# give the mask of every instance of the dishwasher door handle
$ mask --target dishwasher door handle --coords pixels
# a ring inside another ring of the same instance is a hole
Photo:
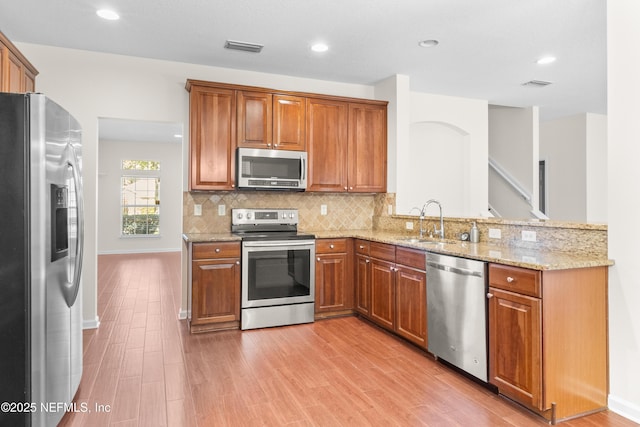
[[[472,270],[464,268],[450,266],[437,263],[429,261],[426,262],[427,265],[438,269],[444,271],[462,275],[469,276],[483,277],[483,272],[479,271]]]

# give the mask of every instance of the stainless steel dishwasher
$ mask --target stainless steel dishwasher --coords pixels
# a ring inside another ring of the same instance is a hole
[[[428,350],[436,356],[486,382],[488,378],[487,359],[487,299],[486,262],[426,252],[427,286]]]

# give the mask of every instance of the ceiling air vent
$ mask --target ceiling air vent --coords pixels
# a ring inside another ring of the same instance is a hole
[[[254,43],[242,42],[240,41],[226,40],[224,47],[228,49],[244,51],[249,52],[258,53],[263,49],[264,45]]]
[[[532,80],[521,84],[524,86],[539,87],[543,87],[552,84],[552,82],[539,80]]]

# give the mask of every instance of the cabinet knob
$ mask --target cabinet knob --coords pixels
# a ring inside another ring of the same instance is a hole
[[[320,262],[321,261],[320,257],[317,257],[317,261]]]
[[[366,263],[370,263],[370,260],[368,259],[365,260]]]
[[[353,190],[353,187],[351,186],[350,185],[349,190]]]
[[[330,244],[329,248],[330,246],[330,249],[334,249],[334,244]]]
[[[363,245],[359,245],[360,250],[361,249],[364,249],[364,246]]]
[[[236,265],[240,265],[240,261],[236,261],[235,263]]]
[[[345,190],[349,189],[345,186],[344,189]]]
[[[215,251],[217,253],[221,252],[220,251],[220,248],[216,248]]]
[[[493,297],[494,295],[491,293],[487,293],[486,297],[489,299]]]
[[[274,147],[278,147],[278,144],[274,144],[273,143]]]
[[[511,283],[515,281],[515,279],[513,277],[509,276],[508,276],[506,280],[507,280],[508,283]]]
[[[267,147],[271,147],[271,143],[267,143]]]

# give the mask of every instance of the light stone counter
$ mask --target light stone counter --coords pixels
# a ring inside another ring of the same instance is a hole
[[[615,263],[611,260],[603,256],[539,249],[521,248],[485,243],[472,243],[446,239],[442,241],[435,239],[428,242],[413,242],[406,239],[416,236],[382,231],[362,230],[339,230],[331,231],[303,230],[307,233],[315,235],[317,239],[326,238],[355,238],[403,246],[438,253],[539,270],[556,270],[605,266],[610,266]],[[240,237],[230,233],[184,233],[183,240],[188,243],[196,243],[220,241],[241,241]]]
[[[438,253],[527,268],[538,270],[556,270],[605,266],[610,266],[615,263],[608,258],[596,255],[580,254],[571,252],[553,251],[541,249],[529,249],[485,243],[472,243],[446,239],[442,241],[435,239],[425,243],[408,241],[407,239],[416,236],[381,231],[359,230],[317,231],[311,230],[304,231],[316,235],[316,238],[331,238],[350,237],[408,247]]]

